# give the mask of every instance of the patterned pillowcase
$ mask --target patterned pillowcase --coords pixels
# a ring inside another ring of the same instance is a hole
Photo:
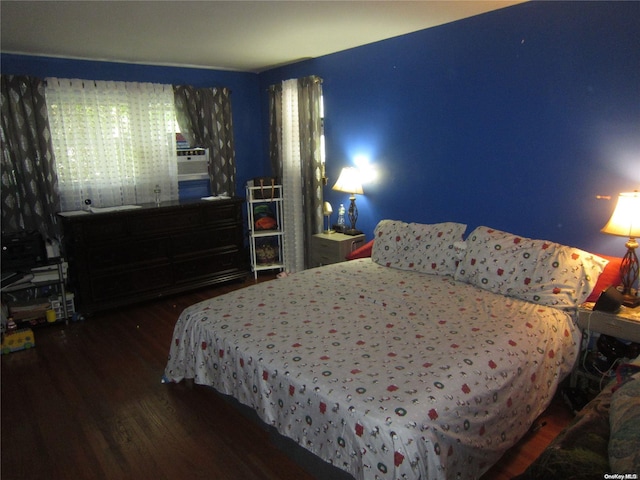
[[[393,220],[383,220],[378,223],[374,232],[374,242],[372,252],[372,260],[381,265],[398,269],[416,271],[424,273],[442,275],[453,275],[456,270],[457,259],[453,243],[461,240],[467,225],[450,222],[434,224],[407,223]]]
[[[608,261],[600,257],[578,249],[543,240],[530,239],[482,226],[475,229],[466,240],[466,255],[459,265],[454,278],[493,292],[518,298],[539,304],[561,308],[575,308],[586,299],[595,286],[598,277],[604,269]]]

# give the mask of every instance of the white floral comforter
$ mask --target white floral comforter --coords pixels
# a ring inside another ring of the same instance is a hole
[[[176,325],[164,378],[175,383],[187,378],[230,395],[256,410],[263,420],[321,458],[351,473],[357,479],[436,479],[477,478],[526,432],[533,421],[548,405],[560,380],[570,371],[576,358],[580,335],[570,316],[563,311],[491,293],[447,277],[391,269],[365,258],[306,271],[246,288],[191,306],[182,313]]]

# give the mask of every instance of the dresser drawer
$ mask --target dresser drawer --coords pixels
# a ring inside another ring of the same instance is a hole
[[[106,245],[88,249],[87,258],[89,265],[91,265],[92,272],[97,273],[103,270],[116,269],[120,269],[131,264],[165,261],[169,258],[169,244],[167,236],[158,238],[143,240],[136,243],[115,243],[111,245]]]
[[[93,244],[109,242],[117,239],[126,238],[129,234],[126,224],[122,220],[117,217],[106,217],[102,218],[100,214],[92,214],[96,216],[74,229],[74,240],[81,244]]]
[[[137,236],[148,235],[158,233],[165,233],[188,230],[199,227],[203,222],[202,212],[197,209],[182,209],[184,210],[173,211],[154,215],[142,216],[129,219],[129,228],[132,236]]]
[[[207,224],[232,223],[241,223],[242,219],[242,215],[241,210],[234,205],[223,205],[213,204],[211,208],[205,208],[203,221]]]
[[[174,262],[173,269],[173,276],[176,283],[191,281],[196,278],[204,277],[230,270],[237,269],[240,253],[236,250],[224,252],[211,255],[202,256],[178,262]]]
[[[311,262],[312,260],[312,267],[314,267],[336,263],[338,263],[345,260],[345,259],[335,255],[325,255],[317,253],[312,253]]]
[[[171,285],[172,281],[171,265],[167,263],[162,265],[153,265],[145,267],[137,268],[126,271],[117,271],[110,274],[94,276],[91,280],[91,291],[94,301],[106,300],[111,301],[115,297],[134,297],[138,294],[143,292],[160,289]]]
[[[172,236],[171,243],[171,250],[175,256],[190,255],[200,252],[227,247],[235,247],[242,242],[242,230],[236,225],[231,225],[217,228],[210,228],[182,234],[176,234]]]

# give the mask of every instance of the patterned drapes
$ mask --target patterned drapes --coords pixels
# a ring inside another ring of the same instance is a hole
[[[285,137],[283,126],[288,122],[285,117],[293,115],[297,117],[296,126],[299,140],[298,144],[300,158],[299,173],[301,178],[302,212],[303,232],[302,239],[306,266],[310,265],[311,245],[311,236],[322,231],[322,210],[323,196],[321,143],[322,127],[321,109],[322,87],[322,79],[316,76],[310,76],[295,80],[297,89],[296,112],[287,112],[283,98],[283,85],[276,85],[269,87],[269,115],[270,157],[272,174],[284,179],[283,166],[283,158],[285,147],[283,138]]]
[[[270,86],[268,91],[269,95],[269,154],[270,158],[271,174],[278,178],[282,178],[282,160],[281,156],[282,146],[282,84],[279,84]]]
[[[220,194],[235,195],[235,179],[236,175],[235,156],[231,104],[231,91],[227,88],[196,88],[192,86],[174,86],[176,116],[182,133],[192,146],[204,148],[208,148],[210,153],[210,179],[213,194]]]
[[[305,236],[308,240],[308,246],[305,250],[307,265],[310,265],[310,258],[311,252],[310,243],[312,235],[321,232],[323,228],[323,204],[322,159],[321,149],[322,119],[320,106],[322,99],[322,82],[317,76],[311,76],[298,79],[298,109],[301,161],[304,197]]]
[[[57,190],[57,179],[54,156],[45,97],[45,85],[43,79],[24,76],[1,75],[0,157],[1,165],[1,179],[2,231],[6,233],[17,232],[23,230],[38,231],[47,239],[59,239],[59,230],[56,215],[60,205]]]

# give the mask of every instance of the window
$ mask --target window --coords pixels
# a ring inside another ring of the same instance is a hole
[[[156,185],[161,188],[161,200],[178,199],[178,192],[175,137],[176,125],[173,90],[171,85],[143,83],[58,79],[47,79],[46,96],[58,177],[62,211],[83,209],[85,200],[90,199],[93,206],[103,207],[154,202]]]

